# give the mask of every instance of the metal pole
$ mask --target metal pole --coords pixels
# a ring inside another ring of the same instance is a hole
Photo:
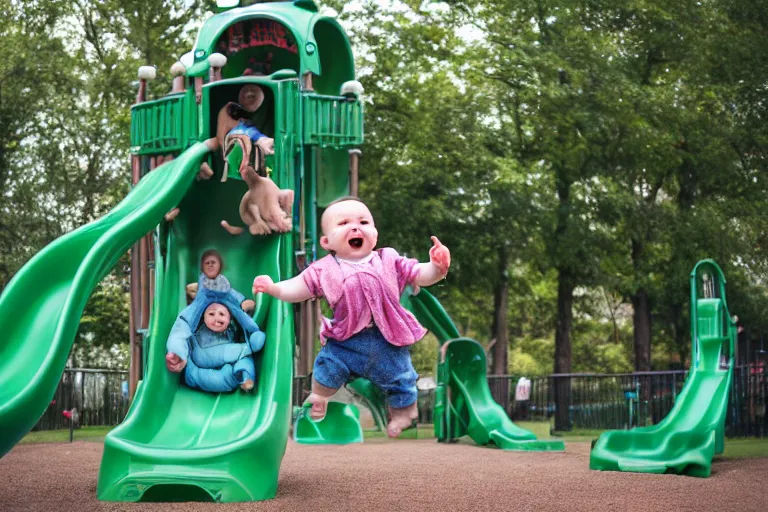
[[[309,71],[302,76],[302,90],[306,92],[314,92],[313,83],[313,73]]]
[[[137,330],[138,325],[137,316],[140,312],[141,303],[140,302],[141,297],[140,282],[140,262],[139,260],[140,244],[136,243],[131,249],[130,295],[130,299],[131,305],[129,318],[130,360],[129,383],[129,399],[132,400],[136,390],[138,382],[138,370],[141,364],[141,353]]]
[[[360,149],[351,149],[349,152],[349,189],[350,195],[357,196],[359,195],[359,159],[362,152]]]
[[[140,262],[141,244],[136,242],[131,249],[130,294],[129,339],[130,351],[129,394],[129,400],[133,398],[137,387],[141,356],[140,346],[137,334],[137,326],[141,324],[137,320],[137,316],[141,311],[141,266]],[[141,157],[137,155],[131,155],[132,185],[135,186],[141,178]],[[146,79],[142,77],[142,73],[140,69],[139,89],[137,93],[136,104],[144,103],[146,96]]]

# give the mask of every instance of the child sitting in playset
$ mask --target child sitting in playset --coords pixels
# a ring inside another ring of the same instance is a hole
[[[433,236],[429,263],[420,263],[416,260],[400,256],[394,249],[385,248],[374,251],[378,235],[371,213],[365,204],[356,197],[347,197],[332,203],[322,214],[320,245],[331,254],[313,263],[299,275],[291,279],[276,283],[267,275],[255,277],[252,293],[266,293],[284,301],[293,303],[324,296],[333,311],[333,320],[324,318],[320,335],[323,346],[314,363],[312,389],[308,401],[311,405],[310,416],[317,421],[325,417],[328,399],[353,376],[365,377],[387,393],[391,418],[387,430],[389,437],[396,437],[418,417],[416,378],[408,347],[423,337],[427,333],[411,313],[400,305],[399,298],[406,286],[429,286],[444,278],[450,266],[450,251]]]
[[[182,311],[174,324],[167,342],[166,365],[169,371],[177,373],[185,370],[185,382],[191,387],[210,392],[229,392],[240,386],[245,392],[254,388],[255,370],[252,354],[259,351],[264,345],[265,337],[254,321],[244,310],[254,308],[254,301],[244,299],[243,295],[232,289],[227,279],[220,272],[223,262],[218,252],[211,250],[203,253],[201,274],[193,302]],[[237,342],[238,324],[247,342]],[[233,316],[237,326],[232,320]]]
[[[245,311],[252,311],[255,306],[255,302],[251,299],[247,299],[241,294],[232,288],[228,280],[222,273],[224,266],[223,259],[219,252],[213,249],[209,249],[204,252],[201,258],[201,272],[197,283],[191,283],[186,286],[187,298],[191,301],[196,298],[198,290],[205,288],[205,289],[224,294],[223,296],[230,302],[235,304]]]

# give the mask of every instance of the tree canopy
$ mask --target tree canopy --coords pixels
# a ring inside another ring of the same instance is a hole
[[[366,136],[360,170],[360,193],[375,215],[381,243],[425,262],[433,234],[452,250],[453,264],[447,280],[432,288],[462,332],[488,346],[492,371],[531,375],[554,372],[664,369],[684,365],[689,355],[688,274],[699,259],[713,257],[727,274],[729,306],[753,339],[768,332],[767,258],[766,89],[768,18],[759,5],[743,0],[685,1],[655,0],[604,1],[496,0],[430,2],[361,0],[355,2],[325,1],[322,8],[335,9],[353,44],[366,102]],[[157,65],[159,79],[150,85],[150,94],[164,95],[170,86],[168,68],[189,47],[212,2],[182,1],[0,0],[8,19],[0,28],[0,46],[6,50],[0,75],[0,291],[26,260],[55,238],[108,212],[130,189],[129,108],[134,99],[137,67]],[[84,354],[127,343],[127,258],[95,291],[81,321],[79,364],[102,364]],[[433,340],[414,353],[422,374],[435,364]]]

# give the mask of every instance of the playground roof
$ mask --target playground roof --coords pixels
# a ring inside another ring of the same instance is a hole
[[[322,76],[321,52],[334,53],[334,60],[343,59],[347,68],[354,70],[353,57],[349,41],[343,29],[334,18],[318,13],[318,8],[312,0],[297,0],[292,2],[262,3],[229,10],[215,15],[207,20],[200,31],[193,50],[194,64],[187,69],[186,76],[204,76],[210,67],[206,58],[216,51],[215,46],[221,35],[231,26],[239,22],[250,19],[259,19],[272,20],[280,23],[290,32],[296,42],[300,63],[299,75],[308,72]],[[323,33],[334,32],[331,37],[322,36],[320,41],[316,40],[317,33],[315,29],[318,24],[323,24]]]

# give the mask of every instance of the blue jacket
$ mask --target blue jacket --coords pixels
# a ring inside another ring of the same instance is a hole
[[[202,277],[198,283],[198,290],[194,301],[180,313],[172,328],[167,341],[167,351],[175,353],[185,360],[189,357],[190,338],[195,334],[201,323],[202,317],[207,307],[214,303],[219,303],[227,307],[233,320],[237,322],[241,327],[254,352],[262,350],[265,340],[265,334],[259,328],[251,316],[242,310],[240,305],[245,300],[244,296],[231,288],[227,291],[215,291],[202,287]]]

